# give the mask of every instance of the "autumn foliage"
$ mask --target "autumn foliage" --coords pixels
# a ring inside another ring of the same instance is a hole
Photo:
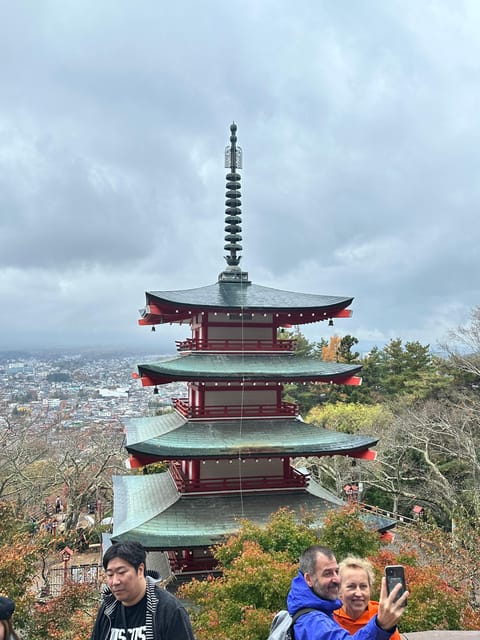
[[[93,626],[93,612],[96,608],[98,603],[98,592],[92,585],[71,583],[64,587],[59,596],[50,600],[45,603],[36,605],[34,619],[34,632],[35,638],[42,639],[75,640],[88,640]]]
[[[284,509],[274,514],[264,529],[245,520],[239,532],[214,551],[223,573],[221,577],[191,582],[181,588],[180,595],[193,603],[191,617],[198,640],[266,640],[274,613],[285,607],[291,580],[298,570],[298,556],[307,546],[318,543],[331,547],[338,559],[350,554],[367,556],[374,565],[377,576],[373,596],[377,598],[381,577],[386,564],[404,564],[410,597],[400,624],[400,632],[405,632],[439,629],[480,629],[480,610],[478,606],[478,564],[474,547],[479,541],[470,540],[470,550],[465,540],[459,538],[455,541],[437,528],[424,525],[401,527],[394,545],[382,546],[377,533],[371,529],[355,507],[328,512],[322,530],[313,529],[307,516],[302,523],[296,523],[293,512]]]
[[[42,557],[49,550],[44,537],[31,535],[25,522],[17,516],[14,505],[4,502],[0,504],[0,595],[6,595],[15,601],[14,627],[25,632],[27,637],[37,640],[57,639],[66,640],[88,640],[93,623],[93,614],[97,609],[98,594],[92,586],[73,583],[66,585],[58,597],[42,602],[38,601],[38,580]]]

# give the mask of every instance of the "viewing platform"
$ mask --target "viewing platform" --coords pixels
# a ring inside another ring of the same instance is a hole
[[[189,405],[187,398],[175,398],[173,402],[175,410],[187,419],[210,420],[215,419],[240,418],[271,418],[294,417],[300,414],[298,404],[286,402],[281,402],[279,406],[274,404],[228,405],[209,405],[202,407],[193,407]]]
[[[245,351],[252,352],[291,352],[295,349],[296,340],[292,339],[283,339],[273,343],[271,340],[253,339],[211,339],[205,340],[192,338],[188,338],[183,340],[176,340],[177,351],[181,352],[190,351],[229,352],[241,352]]]
[[[292,468],[290,477],[266,475],[246,477],[242,478],[237,477],[208,478],[196,480],[195,479],[189,480],[176,464],[172,464],[168,467],[179,492],[184,493],[205,492],[214,493],[235,492],[241,489],[243,492],[252,491],[262,491],[272,489],[295,489],[308,487],[309,482],[309,476],[303,474]]]

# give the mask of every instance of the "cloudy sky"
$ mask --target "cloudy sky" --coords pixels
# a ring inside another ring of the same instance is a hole
[[[145,290],[193,288],[213,283],[224,266],[224,152],[232,120],[238,123],[238,139],[245,155],[242,176],[242,265],[254,283],[290,290],[355,297],[353,319],[338,321],[333,329],[317,324],[310,338],[350,333],[364,346],[398,337],[435,346],[453,328],[468,321],[471,309],[480,303],[480,4],[476,1],[348,0],[181,0],[176,3],[156,0],[0,0],[0,349],[81,346],[136,347],[171,352],[174,338],[187,337],[186,328],[165,327],[155,333],[136,325]]]

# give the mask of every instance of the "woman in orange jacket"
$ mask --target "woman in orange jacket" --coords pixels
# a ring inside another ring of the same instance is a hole
[[[370,600],[371,589],[374,579],[373,566],[366,560],[354,557],[346,557],[339,565],[339,573],[341,581],[339,596],[343,603],[342,607],[334,612],[334,617],[337,622],[352,635],[365,625],[378,612],[378,602]],[[400,633],[396,629],[389,640],[400,640]]]

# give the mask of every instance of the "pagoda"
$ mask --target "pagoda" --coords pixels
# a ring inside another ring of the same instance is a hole
[[[190,327],[190,336],[176,342],[178,356],[137,366],[142,385],[155,388],[176,381],[187,382],[187,395],[173,400],[173,413],[126,420],[126,445],[132,469],[161,461],[168,464],[168,470],[159,474],[114,476],[114,521],[113,540],[135,539],[151,550],[167,552],[174,573],[208,570],[214,566],[210,548],[238,530],[241,518],[263,525],[281,506],[291,508],[300,517],[308,511],[320,527],[326,511],[344,502],[320,486],[306,471],[294,467],[293,460],[299,457],[337,455],[373,459],[376,439],[363,435],[344,434],[303,422],[298,405],[283,400],[283,390],[286,383],[359,385],[361,366],[295,356],[295,340],[283,337],[286,327],[350,317],[352,298],[292,292],[256,285],[241,268],[241,183],[242,151],[237,142],[235,122],[230,126],[230,142],[225,151],[226,168],[225,257],[227,265],[214,284],[186,290],[146,291],[146,305],[141,311],[140,325],[184,324]],[[393,526],[392,520],[377,520],[376,527],[381,531]]]

